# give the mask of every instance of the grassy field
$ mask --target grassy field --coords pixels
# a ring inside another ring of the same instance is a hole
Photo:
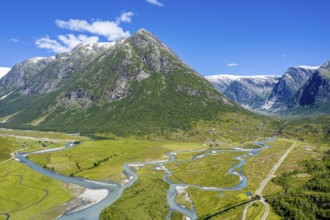
[[[20,130],[4,129],[0,129],[0,136],[19,136],[23,137],[42,138],[54,139],[73,140],[88,140],[88,138],[86,137],[69,135],[69,134],[57,132],[44,132],[40,131],[24,130]]]
[[[320,147],[327,147],[327,150],[330,146],[329,142],[330,138],[330,116],[315,116],[317,117],[312,117],[296,120],[289,123],[284,126],[281,130],[282,135],[287,137],[297,139],[299,138],[308,142],[316,145]]]
[[[208,216],[235,205],[248,200],[248,198],[243,191],[226,191],[220,192],[208,191],[204,191],[196,188],[190,187],[187,190],[195,204],[196,209],[198,216],[202,219]],[[239,214],[242,215],[242,213]]]
[[[86,142],[74,148],[52,153],[39,155],[31,155],[30,158],[39,165],[45,166],[66,175],[79,176],[91,179],[101,180],[114,180],[118,181],[122,179],[121,173],[123,164],[134,161],[144,161],[155,156],[155,159],[163,156],[166,150],[160,147],[157,147],[157,144],[153,142],[133,140],[103,140],[99,141],[92,141]]]
[[[244,208],[244,206],[240,206],[235,208],[234,208],[220,215],[216,216],[210,219],[213,220],[239,220],[241,219]]]
[[[250,206],[247,212],[247,216],[246,217],[247,220],[260,220],[265,210],[265,209],[264,205],[260,202],[256,202],[251,205]]]
[[[216,122],[211,123],[207,121],[201,121],[197,123],[193,130],[196,134],[197,138],[198,136],[200,140],[205,140],[206,138],[210,138],[227,142],[234,142],[249,141],[253,140],[257,138],[267,138],[275,134],[278,124],[274,121],[266,117],[261,117],[257,118],[253,115],[248,115],[242,114],[235,112],[225,112],[217,117]],[[213,128],[217,131],[212,135],[210,135],[209,128]]]
[[[144,167],[138,171],[139,178],[137,182],[131,187],[125,190],[123,196],[118,199],[114,204],[104,210],[103,211],[100,216],[100,219],[116,219],[120,220],[133,219],[165,219],[167,214],[169,213],[169,206],[166,197],[166,192],[169,186],[162,179],[163,173],[152,169],[152,166],[149,165]]]
[[[246,164],[243,165],[243,170],[248,179],[248,185],[246,189],[235,191],[209,192],[190,187],[187,190],[195,204],[198,215],[201,219],[235,205],[248,200],[248,196],[246,196],[246,192],[250,192],[253,193],[259,186],[261,182],[266,176],[277,161],[291,145],[293,141],[286,139],[278,139],[274,142],[268,143],[271,147],[267,149],[261,150],[259,155],[248,158]],[[240,219],[244,208],[238,207],[213,218],[215,219]],[[229,156],[230,154],[226,153],[229,157],[219,157],[217,161],[220,162],[219,165],[226,167],[223,171],[228,171],[228,167],[232,167],[229,165],[225,165],[233,159],[234,155]],[[215,174],[204,175],[212,180],[218,179]],[[240,147],[250,147],[250,143],[248,142],[236,146]],[[182,175],[189,169],[183,168]],[[201,174],[199,174],[199,178],[195,179],[202,179]],[[274,214],[274,219],[276,219],[276,215]],[[239,155],[243,153],[235,153]]]
[[[167,160],[166,152],[177,150],[197,149],[204,147],[200,144],[190,143],[159,142],[125,139],[118,139],[116,140],[111,140],[89,141],[82,144],[74,148],[52,153],[39,155],[31,155],[30,158],[39,165],[48,167],[66,175],[78,176],[98,180],[105,180],[120,181],[124,178],[121,174],[123,169],[122,166],[126,163],[139,161],[140,162],[155,160]]]
[[[185,216],[182,214],[178,212],[175,211],[171,213],[171,220],[186,220]]]
[[[13,159],[11,153],[14,152],[28,152],[46,149],[53,148],[61,147],[65,146],[65,142],[40,141],[36,140],[25,139],[21,138],[17,138],[5,136],[1,137],[0,135],[0,149],[1,147],[0,156],[0,163],[1,163],[9,159]]]
[[[247,152],[224,152],[192,161],[188,161],[194,156],[203,154],[207,151],[215,149],[226,149],[234,147],[252,148],[251,142],[228,143],[212,141],[205,144],[197,143],[164,142],[148,141],[129,139],[115,139],[111,140],[86,141],[74,148],[66,149],[62,151],[37,155],[30,155],[30,159],[38,164],[49,168],[66,175],[81,176],[89,179],[102,180],[123,181],[125,177],[122,173],[124,163],[169,159],[165,154],[170,151],[176,151],[177,161],[164,165],[174,173],[171,180],[177,183],[181,182],[209,187],[226,187],[238,184],[240,179],[236,176],[228,174],[228,169],[240,162],[234,158]],[[253,193],[277,161],[292,144],[292,140],[279,138],[274,142],[268,143],[272,148],[262,150],[259,155],[249,158],[242,168],[248,179],[248,187],[242,190],[217,192],[205,191],[192,187],[186,189],[195,205],[198,215],[201,219],[227,208],[248,200],[247,191]],[[101,216],[102,219],[129,219],[133,216],[142,219],[154,219],[165,218],[169,211],[166,199],[166,192],[169,186],[162,180],[163,171],[154,171],[150,164],[138,170],[139,180],[131,187],[125,191],[122,197],[111,206],[104,210]],[[41,188],[60,196],[54,196],[52,201],[47,201],[49,194],[39,204],[12,214],[19,217],[22,215],[33,216],[63,203],[72,197],[66,185],[48,178],[27,178],[40,175],[11,159],[0,166],[0,170],[5,177],[7,185],[0,183],[0,206],[7,208],[0,212],[8,212],[9,208],[15,209],[14,204],[21,206],[17,201],[9,202],[2,199],[6,197],[10,198],[14,196],[10,194],[3,196],[1,193],[7,193],[11,191],[11,186],[16,187],[20,184],[22,194],[25,198],[30,191],[34,195],[28,197],[25,204],[34,202],[43,197]],[[298,142],[295,149],[291,152],[278,171],[280,173],[289,170],[293,170],[300,166],[300,162],[306,159],[319,157],[320,149],[305,142]],[[9,153],[18,150],[24,150],[29,151],[42,149],[41,145],[37,139],[31,140],[18,139],[9,136],[0,138],[0,140],[5,146],[2,156],[2,161],[11,157]],[[233,209],[213,218],[216,219],[237,219],[241,218],[244,206]],[[261,217],[257,214],[263,212],[263,206],[250,207],[247,219],[257,219]],[[283,189],[270,181],[263,193],[265,194],[281,191]],[[22,189],[26,186],[19,183],[17,174],[23,176],[23,184],[36,187],[30,190]],[[185,195],[176,197],[176,201],[191,208],[191,204],[185,203]],[[48,137],[45,133],[31,132],[35,138]],[[70,138],[71,136],[53,134],[52,138],[63,139]],[[54,213],[59,214],[58,210],[49,212],[41,217],[54,217]],[[63,146],[64,143],[58,143],[48,142],[49,147]],[[178,213],[172,213],[173,219],[182,219],[182,215]],[[21,136],[26,136],[29,131],[15,132]],[[269,219],[278,219],[275,213],[271,212]],[[205,152],[180,152],[186,150],[200,150]],[[133,209],[133,213],[126,211]],[[15,172],[11,170],[15,168]]]
[[[8,213],[11,219],[25,219],[38,218],[37,216],[41,213],[50,209],[55,210],[51,213],[46,213],[42,215],[42,219],[53,219],[65,210],[56,208],[58,206],[66,202],[78,193],[80,189],[77,189],[70,184],[65,184],[61,182],[44,176],[32,170],[23,164],[14,160],[10,154],[13,152],[35,151],[44,149],[64,146],[65,142],[39,141],[38,138],[46,138],[67,139],[72,137],[61,133],[36,132],[11,130],[0,130],[0,174],[1,178],[0,185],[0,213]],[[4,215],[0,215],[0,219],[5,218]],[[17,138],[13,136],[21,136],[21,138]],[[32,139],[28,139],[28,137],[32,137]],[[76,139],[80,137],[75,137]]]
[[[233,166],[238,164],[240,162],[234,158],[246,154],[243,152],[223,152],[219,154],[209,156],[195,160],[181,163],[175,162],[168,165],[167,168],[172,171],[173,174],[170,179],[175,183],[185,183],[204,186],[207,187],[217,187],[221,188],[228,187],[239,184],[240,181],[238,176],[228,173],[228,170]]]
[[[0,165],[0,174],[1,178],[0,185],[0,213],[8,213],[11,219],[30,219],[47,210],[53,207],[64,203],[71,199],[75,195],[69,188],[69,186],[61,182],[44,176],[34,171],[17,161],[12,160]],[[52,219],[57,216],[44,216],[44,219]]]
[[[246,190],[254,193],[259,186],[262,181],[268,174],[272,168],[289,147],[292,145],[293,141],[286,139],[278,139],[274,142],[270,142],[266,143],[270,146],[270,148],[261,150],[259,155],[247,159],[246,163],[243,167],[243,171],[246,175],[248,179],[248,184]]]
[[[173,176],[171,180],[177,183],[181,182],[212,187],[226,187],[235,185],[239,183],[239,179],[237,176],[228,174],[228,169],[239,162],[234,158],[247,153],[245,152],[225,152],[192,161],[185,161],[197,155],[203,154],[203,152],[179,152],[183,150],[202,149],[215,149],[215,145],[211,147],[196,143],[185,143],[163,142],[146,141],[129,139],[89,141],[74,148],[48,154],[36,155],[31,155],[30,159],[43,166],[54,169],[59,172],[69,175],[81,176],[86,178],[119,181],[123,181],[122,168],[123,164],[136,161],[167,160],[166,152],[173,151],[177,151],[176,157],[178,161],[166,164],[166,168],[173,172]],[[261,151],[262,154],[249,158],[243,168],[249,180],[247,189],[237,191],[211,192],[204,191],[191,187],[185,189],[190,195],[196,207],[198,215],[202,218],[237,204],[249,200],[245,193],[248,191],[254,192],[262,180],[267,175],[269,171],[290,145],[293,142],[285,139],[280,139],[273,143],[268,143],[273,147]],[[149,168],[144,168],[138,171],[143,177],[132,187],[125,191],[122,198],[127,197],[137,199],[142,195],[135,191],[141,189],[146,185],[151,187],[151,182],[158,182],[160,185],[161,177],[161,172],[156,173]],[[121,213],[119,207],[132,207],[131,201],[126,199],[121,199],[109,208],[112,217],[116,212]],[[243,142],[235,146],[251,148],[251,142]],[[220,148],[228,148],[233,147],[236,145],[222,144]],[[164,185],[163,193],[166,193],[167,187],[169,187]],[[149,216],[148,213],[140,212],[141,215]],[[182,198],[178,197],[177,200],[182,202]],[[181,217],[177,214],[173,214],[176,216]]]

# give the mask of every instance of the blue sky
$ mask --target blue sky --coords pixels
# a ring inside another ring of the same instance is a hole
[[[304,65],[319,65],[330,59],[330,0],[324,0],[194,0],[95,0],[91,1],[83,0],[2,0],[0,4],[0,66],[11,67],[16,63],[35,56],[51,56],[56,51],[65,51],[81,41],[109,41],[132,34],[140,28],[145,28],[154,34],[177,53],[183,60],[203,75],[222,74],[250,75],[263,74],[272,74],[281,75],[289,66]]]

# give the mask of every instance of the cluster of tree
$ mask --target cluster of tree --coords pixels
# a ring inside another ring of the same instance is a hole
[[[112,155],[110,156],[109,156],[100,160],[98,160],[93,163],[93,167],[97,167],[102,163],[107,161],[113,157]],[[117,156],[116,152],[115,154],[114,152],[114,156]]]
[[[313,219],[330,219],[330,155],[326,155],[322,160],[311,160],[303,162],[304,167],[304,171],[296,171],[288,173],[284,173],[281,177],[274,178],[273,182],[283,187],[284,193],[272,195],[266,197],[268,201],[272,206],[275,212],[284,219],[298,219],[302,220]],[[308,173],[310,178],[302,184],[298,184],[299,186],[292,189],[290,188],[293,187],[292,178],[296,174],[301,172]]]

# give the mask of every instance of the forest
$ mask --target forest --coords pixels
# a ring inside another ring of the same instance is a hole
[[[317,160],[315,159],[302,162],[302,169],[284,173],[280,176],[273,179],[272,181],[283,188],[283,192],[268,196],[266,198],[273,208],[276,213],[284,219],[294,220],[295,219],[303,220],[312,219],[330,219],[330,154],[328,153],[321,159]]]

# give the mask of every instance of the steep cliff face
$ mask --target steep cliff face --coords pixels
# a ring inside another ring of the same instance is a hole
[[[328,61],[319,68],[310,78],[299,90],[295,95],[292,101],[288,103],[289,108],[290,107],[304,106],[311,107],[322,108],[323,105],[329,106],[330,98],[330,62]]]
[[[261,110],[269,111],[270,112],[275,111],[280,111],[285,110],[287,104],[293,97],[298,91],[316,71],[318,67],[301,66],[299,67],[291,67],[287,70],[274,87],[270,94],[265,103],[261,108]]]

